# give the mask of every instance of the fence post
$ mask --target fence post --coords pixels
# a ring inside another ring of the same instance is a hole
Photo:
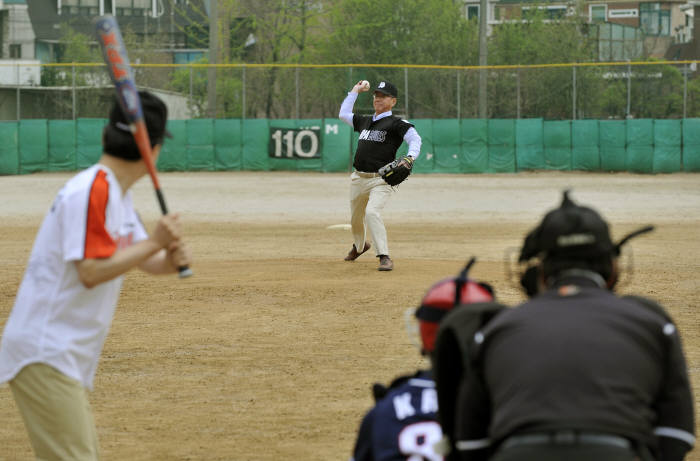
[[[193,66],[191,62],[190,61],[189,70],[189,100],[190,110],[192,110],[193,104]]]
[[[75,63],[72,63],[72,118],[75,122],[76,118],[76,74]]]
[[[683,73],[684,77],[683,100],[683,117],[685,120],[687,113],[687,92],[688,70],[688,66],[686,62],[684,65],[684,69]]]
[[[295,69],[295,119],[299,120],[300,116],[299,109],[299,69],[298,65]]]
[[[457,96],[457,119],[461,119],[461,105],[460,84],[460,75],[461,71],[458,69],[456,70],[457,80],[457,92],[456,90]]]
[[[520,88],[521,78],[520,80],[521,73],[521,69],[519,66],[516,70],[516,119],[520,119],[521,100],[520,99],[521,95]]]
[[[243,64],[242,69],[242,86],[241,90],[242,96],[241,94],[242,108],[242,119],[246,119],[246,69],[245,64]]]
[[[573,65],[572,68],[572,120],[576,120],[576,76],[577,78],[576,71],[576,65]]]
[[[628,59],[627,72],[627,101],[626,114],[626,118],[630,118],[631,98],[631,65]]]
[[[16,65],[16,120],[19,121],[21,116],[20,109],[20,77],[19,62],[17,62]]]
[[[405,109],[406,119],[409,119],[409,103],[408,98],[409,100],[408,78],[408,68],[404,66],[404,77],[405,97],[404,96],[405,103]]]

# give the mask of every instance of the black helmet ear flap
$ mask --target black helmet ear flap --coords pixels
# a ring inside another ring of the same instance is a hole
[[[519,256],[518,261],[522,263],[528,261],[539,254],[542,251],[539,247],[538,241],[541,230],[541,224],[529,232],[526,237]]]
[[[520,283],[522,287],[525,291],[528,297],[533,297],[538,293],[539,289],[539,265],[530,265],[522,274],[520,279]]]

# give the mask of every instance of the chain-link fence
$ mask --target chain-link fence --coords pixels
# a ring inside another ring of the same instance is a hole
[[[393,112],[410,119],[471,118],[509,119],[536,118],[556,120],[653,118],[660,119],[700,118],[700,79],[696,70],[697,61],[671,61],[673,62],[587,63],[519,66],[487,66],[346,65],[186,64],[134,64],[135,79],[140,87],[156,91],[166,98],[174,119],[207,118],[237,118],[312,119],[337,117],[339,105],[348,90],[359,80],[366,79],[375,84],[381,80],[389,80],[399,88],[399,99]],[[32,70],[37,64],[0,64],[0,120],[104,118],[113,92],[104,66],[96,64],[43,64]],[[363,94],[355,105],[356,113],[372,113],[371,97]],[[486,78],[486,98],[479,98],[480,78]],[[479,100],[485,100],[485,106],[479,107]]]

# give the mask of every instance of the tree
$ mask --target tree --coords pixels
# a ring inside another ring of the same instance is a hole
[[[489,42],[489,60],[491,65],[521,65],[565,63],[590,61],[595,49],[587,34],[587,27],[578,15],[552,20],[545,16],[545,10],[538,9],[537,5],[533,5],[526,20],[507,22],[495,28]],[[512,107],[504,108],[503,104],[514,101],[515,90],[504,90],[520,84],[520,112],[524,117],[570,118],[573,110],[572,103],[573,98],[572,71],[570,67],[565,68],[525,69],[520,72],[502,72],[489,83],[489,101],[503,99],[505,93],[511,96],[499,105],[491,105],[490,117],[502,117],[502,109],[512,118]],[[586,73],[577,78],[577,85],[590,86],[591,82],[586,81]],[[513,83],[514,78],[519,78],[519,82]]]
[[[358,72],[340,82],[335,81],[327,91],[334,94],[334,101],[351,84],[362,78],[375,82],[384,79],[394,82],[400,90],[400,105],[405,102],[410,108],[410,117],[443,117],[451,112],[455,104],[458,71],[413,70],[407,71],[399,67],[376,68],[362,67],[362,63],[413,64],[459,66],[476,64],[478,56],[478,28],[476,23],[468,21],[461,10],[463,3],[451,0],[405,0],[398,2],[391,0],[338,0],[330,14],[329,34],[326,41],[320,44],[316,57],[320,62],[357,64]],[[404,88],[404,80],[408,80],[408,88]]]

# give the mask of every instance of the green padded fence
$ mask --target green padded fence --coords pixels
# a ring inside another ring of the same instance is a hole
[[[639,173],[700,172],[700,119],[658,120],[653,119],[549,121],[541,119],[420,119],[413,122],[422,138],[421,154],[414,167],[415,173],[497,173],[535,170],[625,171]],[[174,137],[166,139],[157,166],[160,171],[216,171],[239,170],[266,171],[272,170],[338,172],[350,171],[358,135],[337,119],[223,119],[170,120],[167,127]],[[15,122],[0,122],[0,175],[25,174],[43,171],[72,171],[85,168],[96,162],[101,154],[101,134],[107,119],[49,120],[34,119]],[[407,147],[404,142],[398,154],[406,154]]]

